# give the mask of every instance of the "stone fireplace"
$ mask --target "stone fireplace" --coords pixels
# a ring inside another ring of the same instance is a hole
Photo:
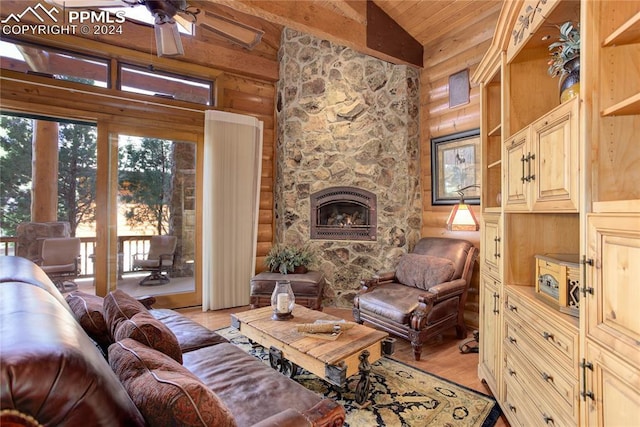
[[[376,241],[377,217],[376,212],[377,204],[375,194],[356,187],[341,187],[328,188],[315,193],[310,196],[311,209],[310,214],[310,239],[339,240],[359,240]]]
[[[409,66],[392,64],[290,29],[284,29],[280,52],[280,80],[277,86],[276,116],[277,120],[274,197],[275,209],[275,243],[309,245],[316,252],[319,262],[313,268],[324,272],[326,282],[324,304],[350,308],[361,279],[394,268],[400,256],[410,250],[420,237],[422,208],[419,174],[419,71]],[[346,223],[348,215],[352,217],[350,227]]]

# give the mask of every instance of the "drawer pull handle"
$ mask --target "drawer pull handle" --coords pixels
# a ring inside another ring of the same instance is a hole
[[[509,336],[508,339],[510,343],[514,344],[518,343],[517,342],[516,338],[515,338],[511,336]]]
[[[553,338],[553,334],[552,334],[548,332],[544,331],[542,334],[542,335],[545,340],[549,340]]]
[[[508,372],[510,376],[514,376],[516,375],[516,371],[515,371],[512,369],[508,369]]]
[[[508,406],[509,410],[512,412],[516,413],[516,407],[509,403]]]
[[[583,358],[580,364],[580,368],[582,369],[582,380],[583,390],[581,390],[580,394],[584,402],[588,398],[595,400],[594,392],[587,390],[587,376],[586,369],[593,371],[594,368],[592,363],[587,361]]]
[[[543,420],[547,425],[552,424],[550,425],[555,425],[554,422],[553,417],[550,416],[543,413]]]
[[[528,176],[524,179],[528,182],[535,180],[535,174],[532,174],[531,171],[531,160],[535,160],[535,154],[528,153],[528,155],[526,159],[528,167]]]
[[[517,306],[509,304],[508,305],[508,309],[511,311],[517,311]]]
[[[548,382],[553,382],[553,377],[545,372],[544,372],[541,374],[543,379]]]
[[[592,287],[588,287],[587,284],[587,277],[586,266],[588,265],[592,267],[594,266],[594,260],[589,258],[588,260],[586,256],[587,255],[583,255],[581,262],[584,265],[582,269],[583,277],[582,275],[583,285],[584,285],[581,291],[583,295],[583,298],[586,298],[588,293],[592,295],[594,294],[594,288]]]

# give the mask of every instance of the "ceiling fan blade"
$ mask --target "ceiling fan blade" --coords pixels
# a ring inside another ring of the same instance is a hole
[[[193,34],[193,30],[194,20],[192,16],[191,18],[184,16],[186,15],[179,12],[174,16],[174,20],[190,34]]]
[[[157,51],[158,56],[164,56],[171,57],[184,55],[184,51],[177,24],[174,20],[170,22],[156,23],[154,27]]]
[[[264,31],[252,27],[229,18],[206,11],[203,11],[198,17],[196,25],[207,30],[214,32],[248,49],[252,49],[261,41]]]
[[[134,5],[132,1],[116,0],[46,0],[46,2],[57,6],[69,9],[80,8],[91,8],[114,7],[125,7]]]

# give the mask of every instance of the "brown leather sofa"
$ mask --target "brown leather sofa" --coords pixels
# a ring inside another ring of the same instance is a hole
[[[171,310],[149,310],[138,301],[121,292],[112,293],[104,299],[80,293],[70,294],[66,300],[40,268],[25,258],[0,256],[0,426],[91,426],[197,425],[238,426],[340,426],[344,422],[345,412],[339,404],[314,393],[228,342],[223,337]],[[110,335],[116,341],[108,347],[104,340]]]

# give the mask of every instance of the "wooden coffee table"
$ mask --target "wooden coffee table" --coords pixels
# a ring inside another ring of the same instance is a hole
[[[293,319],[285,321],[272,320],[273,310],[270,306],[231,315],[231,325],[239,330],[244,336],[268,349],[271,366],[293,377],[296,373],[298,365],[329,383],[344,388],[348,378],[359,372],[360,378],[356,387],[356,402],[362,406],[368,396],[370,384],[369,378],[370,364],[381,358],[385,347],[385,355],[393,352],[392,341],[388,339],[388,333],[376,330],[363,325],[356,325],[349,329],[343,331],[336,340],[328,340],[307,335],[297,331],[296,324],[312,323],[319,319],[337,321],[342,319],[297,305],[293,309]]]

